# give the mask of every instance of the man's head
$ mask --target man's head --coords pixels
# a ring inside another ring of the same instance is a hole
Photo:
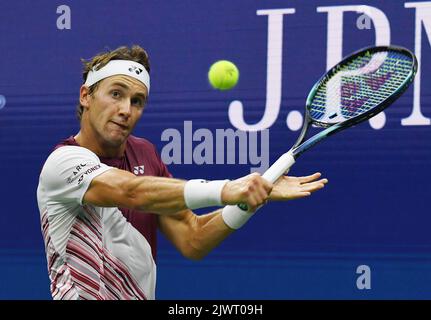
[[[134,46],[130,48],[122,47],[100,54],[88,61],[83,61],[84,65],[83,77],[84,82],[80,90],[80,103],[77,108],[77,116],[81,123],[81,127],[85,126],[91,133],[103,146],[118,147],[123,144],[141,116],[149,93],[149,72],[150,68],[148,56],[144,49],[138,46]]]

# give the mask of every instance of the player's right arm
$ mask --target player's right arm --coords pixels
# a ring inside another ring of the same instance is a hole
[[[176,179],[168,178],[146,176],[138,177],[127,171],[113,168],[94,178],[84,196],[84,203],[89,203],[101,207],[123,207],[157,213],[166,214],[172,213],[176,210],[181,210],[187,208],[184,198],[184,188],[186,181]]]
[[[103,207],[122,207],[162,214],[172,214],[188,208],[184,194],[185,187],[187,181],[170,178],[146,176],[138,177],[129,172],[119,169],[113,168],[94,178],[84,196],[84,202]],[[259,174],[252,174],[240,179],[227,182],[222,189],[221,196],[222,204],[232,204],[245,203],[249,204],[250,208],[254,209],[266,201],[272,188],[271,184],[262,179]]]
[[[214,182],[218,187],[212,198],[207,199],[211,193],[206,192],[212,183],[202,183],[197,180],[195,184],[185,181],[176,179],[160,177],[137,177],[129,172],[110,167],[100,162],[99,158],[92,152],[85,148],[74,146],[64,146],[53,152],[48,158],[42,170],[40,181],[41,188],[45,190],[50,201],[68,203],[90,204],[101,207],[124,207],[161,214],[171,214],[185,209],[228,204],[246,203],[251,208],[256,208],[266,201],[273,187],[256,173],[236,180],[227,182]],[[199,201],[200,197],[204,201]]]

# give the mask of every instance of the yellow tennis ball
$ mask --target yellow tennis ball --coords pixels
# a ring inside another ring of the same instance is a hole
[[[225,60],[221,60],[214,63],[210,68],[208,73],[208,77],[209,81],[213,88],[221,90],[227,90],[231,89],[236,86],[239,78],[239,72],[237,67],[232,62]]]

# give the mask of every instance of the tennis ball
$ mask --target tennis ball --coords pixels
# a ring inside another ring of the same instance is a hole
[[[209,81],[213,88],[221,90],[228,90],[233,88],[237,84],[239,77],[239,72],[237,67],[232,62],[225,60],[220,60],[211,65],[208,73],[208,77]]]

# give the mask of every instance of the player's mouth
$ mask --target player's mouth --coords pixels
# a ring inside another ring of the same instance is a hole
[[[112,123],[119,127],[123,130],[128,130],[129,128],[127,125],[119,123],[120,122],[110,121]]]

